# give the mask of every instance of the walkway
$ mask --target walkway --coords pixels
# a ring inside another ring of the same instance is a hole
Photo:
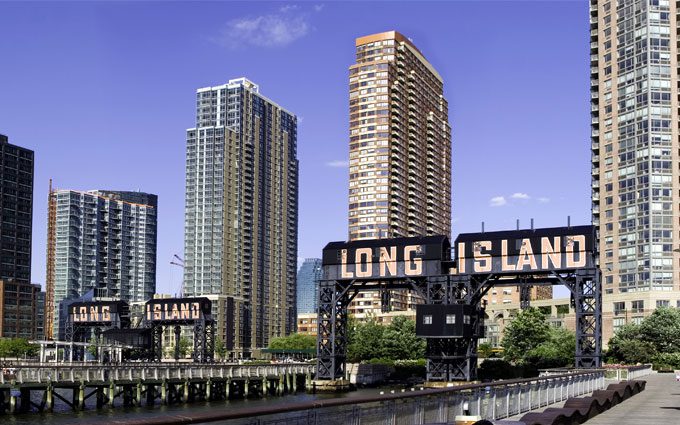
[[[636,424],[675,424],[680,423],[680,382],[676,382],[674,374],[651,374],[639,379],[647,381],[646,389],[640,393],[626,400],[622,403],[586,422],[589,425],[609,425],[614,424],[621,425]]]

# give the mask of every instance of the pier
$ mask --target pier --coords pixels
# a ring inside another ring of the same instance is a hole
[[[191,364],[142,364],[130,363],[123,365],[110,365],[16,366],[11,374],[0,374],[0,413],[14,413],[34,411],[52,411],[56,403],[63,403],[74,410],[84,410],[87,399],[94,398],[96,408],[126,406],[181,403],[195,401],[209,401],[288,394],[309,387],[315,365],[297,363],[261,365]],[[36,392],[42,393],[41,402],[32,402],[31,395]]]

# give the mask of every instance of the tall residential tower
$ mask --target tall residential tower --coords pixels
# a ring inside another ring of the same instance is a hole
[[[433,235],[451,236],[451,131],[448,119],[448,104],[443,94],[443,81],[439,74],[409,39],[394,30],[356,38],[356,63],[349,68],[350,133],[349,198],[349,240],[354,240]],[[358,317],[365,313],[380,311],[381,304],[376,293],[367,292],[359,294],[350,305],[350,312]],[[416,301],[403,290],[392,293],[391,310],[409,310]]]
[[[96,296],[123,300],[129,302],[141,302],[152,298],[156,288],[157,202],[157,196],[139,192],[100,190],[87,191],[65,190],[54,190],[50,189],[48,204],[48,230],[45,308],[45,333],[48,338],[57,338],[60,329],[59,302],[80,297],[93,289]]]
[[[603,273],[603,329],[605,342],[624,323],[638,322],[658,306],[680,306],[680,219],[680,174],[678,100],[679,69],[678,64],[678,7],[674,0],[590,0],[590,15],[592,170],[592,220],[599,229],[600,266]]]
[[[451,133],[448,121],[448,104],[443,95],[443,82],[440,76],[411,41],[397,32],[391,31],[358,38],[356,42],[356,63],[350,67],[350,141],[349,240],[355,240],[428,235],[451,235]]]
[[[242,77],[219,86],[198,89],[196,96],[196,127],[187,129],[184,293],[189,296],[218,295],[225,298],[226,314],[218,318],[218,333],[223,339],[231,355],[248,356],[256,349],[267,347],[271,338],[286,335],[295,329],[295,291],[297,256],[298,179],[297,140],[297,117],[259,93],[259,86]]]

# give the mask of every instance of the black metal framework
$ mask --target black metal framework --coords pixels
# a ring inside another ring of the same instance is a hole
[[[173,325],[165,325],[161,323],[151,323],[150,327],[152,331],[152,361],[159,362],[163,359],[163,353],[162,349],[164,328],[168,331],[174,331],[175,341],[174,359],[178,360],[180,356],[179,349],[179,341],[181,333],[181,325],[188,326],[193,325],[193,350],[192,357],[195,363],[208,363],[214,361],[215,339],[215,320],[203,318],[196,320],[188,320],[181,322],[174,322]]]
[[[375,277],[344,279],[340,278],[333,263],[324,264],[324,280],[320,281],[319,287],[317,351],[317,365],[316,380],[335,380],[344,379],[346,370],[348,305],[359,291],[380,291],[383,304],[390,299],[383,293],[387,290],[408,289],[416,291],[429,304],[461,304],[472,306],[476,313],[470,316],[471,326],[474,330],[472,337],[437,337],[427,338],[426,356],[428,381],[469,381],[477,378],[477,340],[483,336],[484,311],[481,300],[491,288],[497,286],[512,286],[520,288],[523,309],[529,306],[529,291],[532,286],[551,285],[564,285],[571,291],[576,320],[576,338],[575,367],[580,368],[600,368],[602,338],[600,270],[594,264],[595,253],[591,252],[587,267],[568,269],[490,273],[434,274],[415,277],[398,276],[388,280],[376,281]],[[441,270],[446,270],[448,264],[443,260]]]

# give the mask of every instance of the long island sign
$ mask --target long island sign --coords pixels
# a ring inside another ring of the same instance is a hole
[[[474,274],[489,273],[516,274],[524,272],[536,272],[556,270],[569,270],[594,267],[596,251],[594,226],[571,226],[569,227],[545,228],[541,229],[474,233],[460,234],[454,244],[455,253],[454,258],[455,267],[451,269],[450,274]]]
[[[356,241],[348,242],[331,242],[323,250],[324,279],[333,280],[351,280],[376,281],[424,276],[442,275],[442,265],[450,259],[450,244],[447,236],[428,236],[422,237],[400,238]]]

